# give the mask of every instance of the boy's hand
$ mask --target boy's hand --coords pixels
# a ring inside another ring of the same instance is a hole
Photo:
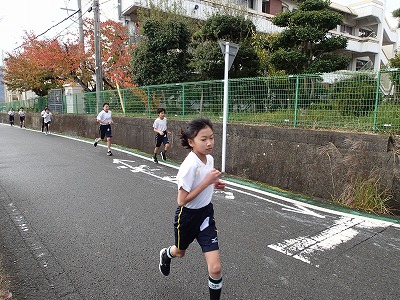
[[[214,188],[216,189],[225,190],[226,183],[224,183],[226,182],[219,179],[218,182],[214,183]]]

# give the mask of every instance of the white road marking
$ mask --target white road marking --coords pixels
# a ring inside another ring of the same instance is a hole
[[[285,210],[294,212],[302,214],[311,215],[320,218],[325,218],[325,216],[323,216],[312,211],[302,206],[303,205],[294,204],[297,208],[287,205],[268,199],[251,193],[236,189],[232,188],[228,188],[231,190],[257,198],[274,204],[283,207],[282,209]]]
[[[339,246],[339,245],[347,242],[354,238],[359,232],[356,228],[378,228],[380,227],[385,228],[390,225],[386,222],[373,222],[356,218],[349,218],[343,217],[338,220],[336,220],[333,226],[325,230],[314,236],[306,237],[308,236],[303,236],[292,239],[288,239],[281,243],[271,244],[267,246],[272,249],[285,254],[299,260],[318,267],[318,264],[313,264],[312,261],[314,257],[320,255],[322,252],[332,250]]]

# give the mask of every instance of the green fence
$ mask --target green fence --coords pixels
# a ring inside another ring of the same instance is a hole
[[[359,131],[400,131],[400,96],[399,92],[400,72],[384,70],[379,72],[341,72],[325,74],[299,75],[233,79],[229,79],[228,122],[233,123],[262,124],[307,128],[341,129]],[[189,119],[204,114],[214,121],[222,121],[223,111],[223,80],[216,80],[141,87],[119,90],[101,91],[99,104],[95,92],[63,96],[63,113],[88,114],[95,114],[102,109],[102,102],[109,102],[114,115],[155,118],[155,112],[158,107],[166,107],[168,119]],[[43,97],[26,101],[7,103],[7,110],[11,106],[15,108],[22,106],[28,111],[40,111],[47,102]]]

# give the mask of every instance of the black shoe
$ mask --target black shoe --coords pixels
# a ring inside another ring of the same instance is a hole
[[[99,140],[100,139],[96,138],[93,145],[95,146],[93,147],[97,147],[97,145]]]
[[[164,151],[160,153],[162,160],[165,161],[166,159],[166,154]]]
[[[108,151],[107,154],[107,156],[112,156],[113,155],[111,151]]]
[[[170,272],[170,268],[171,258],[168,257],[167,252],[168,251],[167,248],[163,248],[160,252],[160,258],[159,269],[162,274],[166,276],[168,276]]]
[[[154,163],[158,163],[158,161],[157,157],[154,157],[153,159]]]

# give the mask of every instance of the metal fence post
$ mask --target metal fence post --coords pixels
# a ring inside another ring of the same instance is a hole
[[[185,114],[185,85],[183,82],[182,87],[182,116],[186,115]]]
[[[381,78],[381,70],[379,70],[377,76],[376,90],[375,101],[374,111],[373,124],[373,130],[376,131],[377,129],[377,115],[378,111],[379,97],[379,93]]]
[[[147,91],[148,105],[148,117],[152,116],[151,115],[150,102],[150,89],[151,88],[147,87]]]
[[[296,127],[297,125],[297,113],[298,103],[299,87],[299,75],[297,75],[296,78],[296,86],[295,95],[294,112],[294,118],[293,127]]]

